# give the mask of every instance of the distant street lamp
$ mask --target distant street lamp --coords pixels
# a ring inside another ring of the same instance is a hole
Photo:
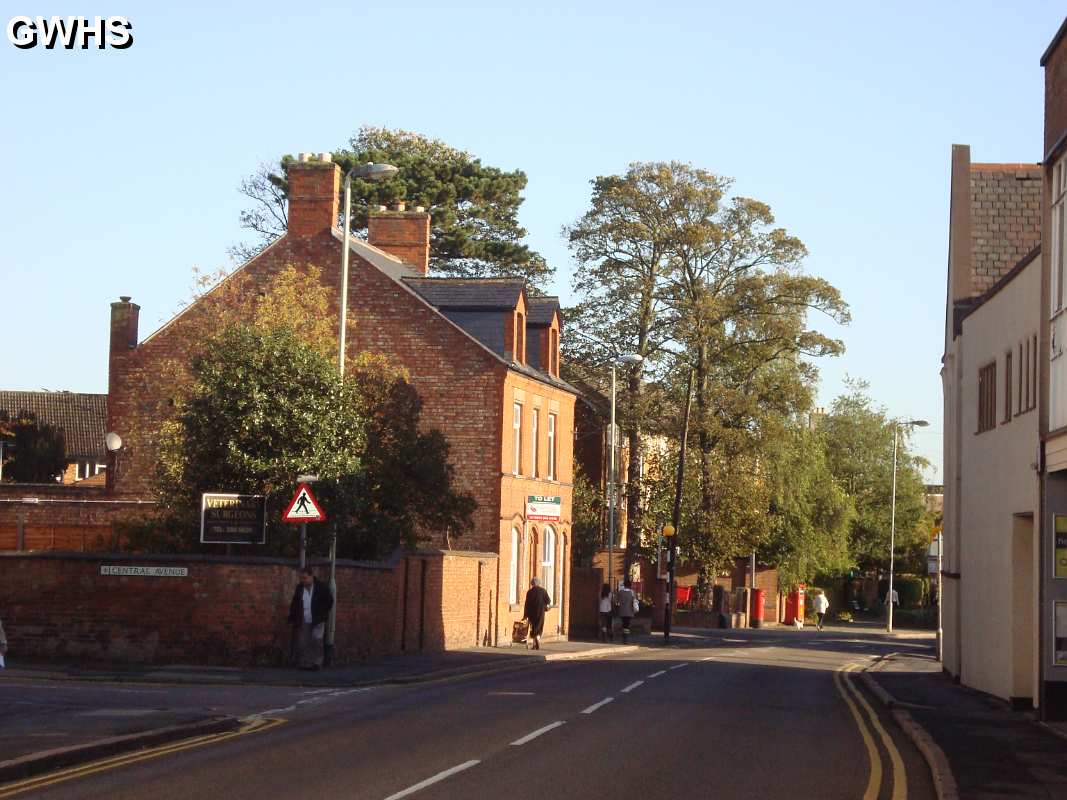
[[[897,474],[897,456],[900,431],[902,427],[925,427],[930,424],[925,420],[916,419],[907,421],[893,421],[894,440],[893,445],[893,462],[892,485],[891,516],[890,567],[888,592],[886,597],[887,613],[887,632],[893,633],[893,614],[894,608],[893,604],[895,557],[895,517]]]
[[[351,168],[344,177],[343,245],[341,271],[341,292],[339,314],[339,375],[343,384],[345,370],[346,342],[346,328],[348,304],[348,288],[350,245],[351,181],[353,177],[374,181],[383,180],[396,174],[399,170],[394,165],[368,163]],[[328,634],[325,651],[329,663],[332,663],[336,622],[337,594],[336,572],[337,522],[334,521],[330,553],[330,576],[329,587],[335,601],[328,618]]]

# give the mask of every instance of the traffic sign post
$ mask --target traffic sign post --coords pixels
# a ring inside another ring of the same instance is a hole
[[[284,522],[300,524],[300,548],[299,565],[302,570],[306,567],[307,522],[325,522],[326,516],[312,493],[308,483],[302,482],[298,487],[292,499],[282,516]]]

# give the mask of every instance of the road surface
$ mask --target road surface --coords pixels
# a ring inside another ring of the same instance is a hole
[[[873,698],[864,693],[853,672],[896,645],[840,629],[722,636],[682,647],[644,649],[632,656],[557,663],[480,678],[397,687],[304,690],[263,687],[136,687],[36,683],[0,684],[0,699],[42,697],[61,707],[65,698],[135,711],[138,707],[203,709],[246,716],[246,730],[118,758],[109,762],[0,787],[0,798],[36,797],[60,800],[211,797],[238,800],[283,796],[380,800],[507,797],[511,800],[558,798],[817,798],[821,800],[924,800],[935,797],[926,764]]]

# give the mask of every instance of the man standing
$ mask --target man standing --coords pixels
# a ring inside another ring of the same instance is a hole
[[[324,641],[325,625],[334,601],[329,587],[317,580],[311,568],[306,568],[301,571],[300,581],[296,586],[289,610],[289,621],[296,629],[298,641],[298,660],[301,669],[318,670],[322,667],[324,655]]]
[[[524,617],[530,626],[530,649],[540,649],[540,639],[543,629],[546,610],[550,604],[550,598],[546,590],[540,586],[539,578],[535,577],[530,580],[530,588],[527,593],[524,606]]]
[[[630,633],[630,628],[633,617],[636,615],[639,605],[636,595],[631,587],[631,579],[628,577],[624,579],[623,585],[618,591],[618,613],[621,619],[623,642],[627,644]]]
[[[825,592],[821,592],[814,597],[814,608],[817,619],[817,630],[820,631],[823,629],[824,619],[829,607],[829,602]]]

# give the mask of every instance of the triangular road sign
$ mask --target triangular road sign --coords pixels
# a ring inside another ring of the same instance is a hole
[[[301,482],[289,505],[281,517],[284,522],[301,523],[326,521],[326,516],[313,495],[308,484]]]

